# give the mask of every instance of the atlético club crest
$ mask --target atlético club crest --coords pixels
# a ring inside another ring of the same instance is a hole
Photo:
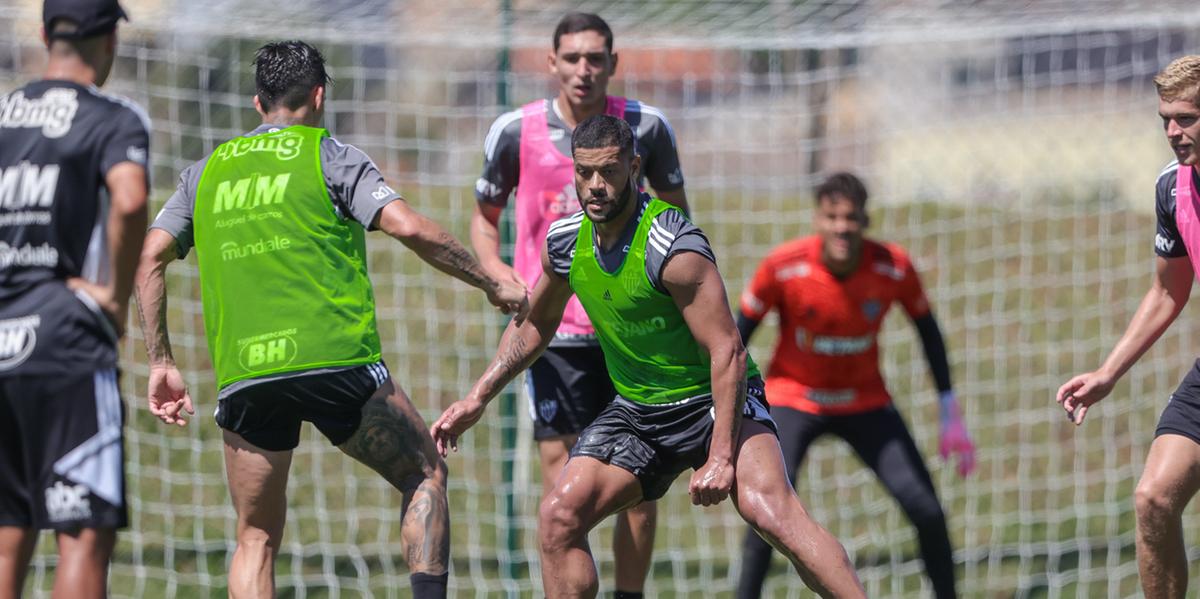
[[[879,300],[871,299],[863,303],[862,306],[863,313],[866,318],[871,321],[878,319],[882,311],[882,304]]]
[[[538,402],[538,409],[539,415],[544,422],[548,423],[552,422],[557,413],[558,405],[556,401],[552,399],[544,399]]]

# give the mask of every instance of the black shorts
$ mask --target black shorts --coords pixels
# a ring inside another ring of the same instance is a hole
[[[75,530],[82,528],[124,528],[127,524],[123,443],[124,405],[119,394],[116,369],[109,368],[70,376],[13,376],[0,378],[0,526],[40,529]]]
[[[566,435],[576,435],[589,425],[616,396],[616,391],[608,374],[602,349],[598,346],[548,348],[527,371],[526,388],[531,416],[534,422],[534,439],[539,440]]]
[[[1200,444],[1200,361],[1199,359],[1182,381],[1175,392],[1170,396],[1168,404],[1162,413],[1156,431],[1155,437],[1165,434],[1178,434],[1189,438]]]
[[[270,451],[287,451],[298,446],[302,421],[312,422],[335,446],[345,442],[356,432],[361,422],[361,408],[388,379],[387,367],[381,362],[332,372],[310,373],[260,382],[240,389],[219,400],[215,418],[220,427],[235,433],[256,447]]]
[[[680,473],[689,468],[700,468],[707,459],[714,421],[712,395],[702,395],[672,404],[660,405],[639,404],[618,396],[582,434],[569,455],[591,457],[629,471],[637,477],[642,487],[644,501],[651,501],[663,497]],[[777,433],[776,426],[769,413],[762,380],[757,377],[749,381],[746,401],[743,408],[743,417],[763,424]]]

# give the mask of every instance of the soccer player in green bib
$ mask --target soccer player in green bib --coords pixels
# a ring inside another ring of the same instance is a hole
[[[767,409],[758,370],[742,345],[730,312],[726,292],[706,238],[678,209],[636,191],[638,159],[630,126],[621,119],[601,114],[579,123],[572,136],[575,182],[582,211],[550,226],[542,259],[544,273],[533,288],[529,318],[512,322],[503,335],[495,358],[464,399],[451,405],[430,429],[441,454],[457,447],[457,438],[482,417],[486,405],[548,346],[573,291],[594,324],[618,396],[583,430],[560,477],[541,503],[538,526],[544,591],[549,599],[597,596],[598,578],[586,534],[605,517],[634,505],[662,497],[681,472],[695,468],[688,487],[693,505],[715,505],[729,496],[745,521],[790,559],[806,584],[824,597],[864,597],[864,592],[842,545],[808,515],[789,484],[775,428]]]
[[[458,242],[435,223],[415,212],[387,185],[377,167],[360,150],[336,141],[320,128],[328,79],[321,53],[302,41],[265,44],[256,54],[256,105],[264,124],[247,134],[226,142],[182,174],[177,192],[170,198],[148,232],[136,278],[137,297],[150,360],[149,397],[150,411],[166,423],[184,425],[193,405],[171,353],[166,324],[165,268],[196,247],[206,335],[218,384],[216,420],[223,432],[226,469],[237,520],[237,543],[228,578],[231,597],[274,597],[274,562],[286,522],[288,472],[302,422],[311,422],[341,451],[377,471],[403,494],[401,532],[412,583],[411,596],[420,599],[446,596],[449,553],[449,519],[446,494],[446,466],[412,403],[391,378],[382,360],[372,289],[366,270],[365,230],[379,229],[401,241],[431,265],[487,292],[489,302],[521,319],[529,308],[523,284],[494,281]]]

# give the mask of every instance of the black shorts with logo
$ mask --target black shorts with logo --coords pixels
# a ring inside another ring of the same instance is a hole
[[[215,419],[220,427],[235,433],[256,447],[270,451],[287,451],[298,446],[302,421],[312,422],[335,446],[345,442],[356,432],[361,422],[361,408],[389,378],[386,366],[380,362],[341,370],[294,374],[254,383],[226,394],[219,399]]]
[[[581,434],[570,455],[591,457],[629,471],[637,477],[643,489],[643,500],[650,501],[663,497],[680,473],[703,466],[707,458],[714,422],[712,395],[708,394],[665,405],[648,405],[635,403],[619,396]],[[747,397],[743,409],[743,417],[764,424],[777,434],[777,428],[770,415],[761,378],[755,377],[748,381]]]
[[[1171,396],[1167,406],[1162,413],[1156,431],[1156,437],[1165,434],[1178,434],[1189,438],[1200,444],[1200,360],[1198,360],[1187,374],[1176,390]]]
[[[598,345],[548,348],[531,366],[526,376],[526,388],[531,416],[534,422],[534,439],[539,440],[566,435],[576,435],[596,419],[603,409],[613,401],[617,394],[608,373],[602,350]]]
[[[84,374],[70,375],[15,375],[0,377],[0,526],[40,529],[75,530],[82,528],[124,528],[127,524],[123,443],[124,405],[119,394],[116,369],[106,368]]]

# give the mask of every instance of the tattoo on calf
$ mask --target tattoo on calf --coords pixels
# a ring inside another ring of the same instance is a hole
[[[380,473],[395,487],[404,494],[402,533],[406,548],[406,560],[411,571],[439,574],[447,571],[449,559],[449,519],[444,474],[439,475],[438,459],[426,453],[426,429],[417,416],[392,406],[386,399],[372,398],[363,407],[361,424],[358,431],[343,447],[351,456]]]
[[[419,571],[433,573],[441,573],[446,571],[449,558],[449,519],[445,491],[439,487],[433,479],[428,480],[415,490],[404,517],[403,527],[407,538],[406,560],[411,571]]]

